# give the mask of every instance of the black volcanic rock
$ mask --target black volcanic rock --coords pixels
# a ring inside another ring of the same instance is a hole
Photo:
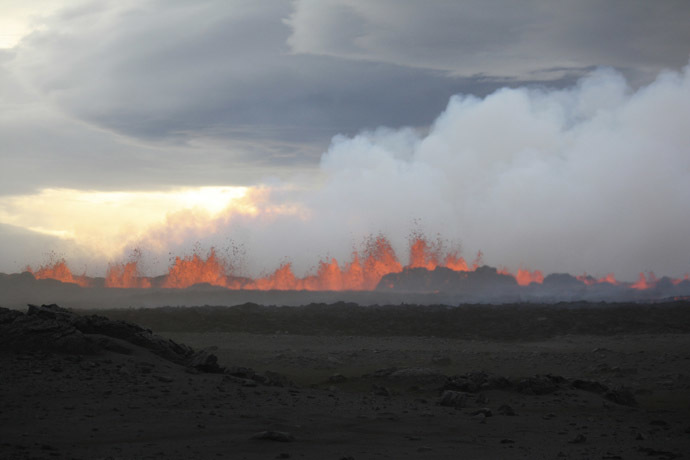
[[[569,289],[574,289],[583,288],[586,286],[585,283],[579,280],[575,277],[569,274],[563,273],[553,273],[555,274],[550,274],[545,277],[543,282],[543,286],[547,287]]]
[[[0,349],[24,351],[47,350],[64,353],[96,354],[101,348],[96,340],[83,334],[71,324],[62,311],[47,312],[38,312],[35,307],[30,307],[31,313],[24,314],[15,310],[0,309]]]
[[[433,271],[425,268],[405,268],[402,272],[386,274],[377,285],[377,290],[384,291],[413,292],[454,292],[476,294],[484,292],[494,292],[517,287],[517,281],[510,275],[499,274],[495,268],[487,266],[482,266],[473,271],[467,272],[455,271],[445,267],[436,267]]]
[[[144,348],[163,358],[176,363],[193,367],[205,372],[222,372],[214,355],[203,350],[199,351],[154,334],[149,330],[127,321],[114,321],[98,315],[82,316],[53,304],[40,306],[30,305],[26,314],[18,311],[0,308],[0,349],[31,351],[39,350],[53,352],[80,354],[97,354],[105,350],[123,353],[131,353],[130,349],[121,342]]]
[[[576,389],[600,395],[606,399],[619,405],[636,406],[637,402],[628,388],[622,388],[612,389],[603,383],[591,380],[569,379],[554,374],[539,375],[513,380],[484,372],[473,372],[446,378],[446,383],[439,389],[444,394],[450,391],[448,398],[454,393],[462,392],[463,394],[491,390],[507,390],[529,395],[547,395],[563,389]]]

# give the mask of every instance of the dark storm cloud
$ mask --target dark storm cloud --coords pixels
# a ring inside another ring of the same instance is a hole
[[[3,174],[0,194],[51,186],[83,188],[144,188],[160,186],[222,183],[253,184],[266,177],[313,169],[335,133],[349,135],[380,126],[428,126],[456,92],[484,96],[502,86],[569,86],[593,66],[608,65],[621,69],[634,82],[662,66],[678,67],[687,61],[689,9],[684,2],[571,2],[529,2],[519,6],[495,1],[436,2],[335,0],[278,2],[204,0],[196,2],[153,0],[149,1],[89,2],[46,18],[44,26],[0,57],[0,127]]]
[[[335,133],[353,134],[360,129],[383,125],[426,125],[456,91],[486,93],[497,86],[496,82],[450,78],[436,72],[375,62],[353,62],[332,57],[292,56],[286,43],[290,30],[281,20],[290,13],[290,4],[283,2],[154,2],[110,7],[100,2],[63,12],[49,19],[46,29],[28,36],[2,63],[13,86],[23,90],[24,99],[15,107],[6,108],[7,119],[2,128],[5,171],[12,171],[2,185],[5,193],[43,186],[109,187],[140,187],[189,183],[245,183],[260,180],[262,176],[279,174],[281,169],[313,167]],[[21,92],[4,84],[4,99]]]
[[[382,63],[356,62],[334,58],[290,55],[286,43],[291,30],[280,21],[291,12],[288,3],[245,2],[234,8],[225,7],[225,2],[197,2],[191,7],[186,3],[119,12],[88,9],[57,18],[54,28],[34,35],[23,43],[17,65],[22,67],[22,75],[73,115],[116,131],[141,138],[186,138],[190,135],[241,136],[248,126],[255,127],[248,135],[297,142],[328,139],[338,132],[349,132],[380,125],[427,124],[445,104],[449,96],[458,91],[486,93],[497,86],[468,79],[451,78],[437,72]],[[65,38],[62,31],[73,22],[92,22],[99,26],[87,27]],[[100,27],[99,17],[111,17]],[[51,72],[40,72],[48,63]]]

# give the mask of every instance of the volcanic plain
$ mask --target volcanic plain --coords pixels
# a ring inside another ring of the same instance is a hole
[[[253,459],[506,458],[669,459],[687,457],[690,447],[690,303],[681,300],[648,304],[577,303],[437,306],[431,305],[360,306],[352,303],[313,304],[295,307],[263,306],[88,309],[69,309],[48,305],[0,310],[0,458],[53,458],[102,459],[213,458]]]

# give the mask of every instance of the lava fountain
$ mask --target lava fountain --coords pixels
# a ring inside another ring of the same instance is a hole
[[[409,262],[405,267],[399,260],[389,240],[383,235],[368,238],[360,251],[353,251],[350,260],[342,265],[334,258],[320,261],[314,273],[299,277],[294,273],[291,263],[285,262],[273,271],[263,276],[252,278],[236,274],[229,263],[218,256],[215,249],[211,248],[205,256],[196,251],[192,255],[176,256],[166,275],[155,279],[144,276],[139,268],[140,252],[136,251],[129,262],[109,264],[104,284],[107,288],[136,288],[141,289],[154,287],[176,289],[182,289],[198,284],[206,284],[234,290],[295,290],[318,291],[370,291],[376,289],[383,277],[389,274],[401,272],[406,269],[425,269],[431,271],[441,267],[458,272],[473,272],[482,265],[482,253],[478,252],[474,261],[468,264],[457,250],[448,250],[441,240],[432,242],[422,235],[414,234],[409,239]],[[86,287],[94,284],[85,274],[78,276],[73,275],[65,260],[61,258],[41,266],[36,270],[26,267],[37,279],[53,279]],[[660,280],[651,272],[645,276],[642,272],[635,283],[621,283],[612,273],[600,278],[584,274],[575,278],[588,286],[597,284],[624,285],[637,290],[653,289]],[[520,268],[515,274],[502,267],[497,273],[512,276],[520,286],[543,283],[545,278],[540,270],[531,270]],[[685,278],[669,279],[675,285],[690,278],[685,274]]]

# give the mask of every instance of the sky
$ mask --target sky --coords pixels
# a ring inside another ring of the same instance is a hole
[[[109,262],[125,260],[139,248],[150,275],[164,271],[172,255],[216,246],[246,274],[259,274],[288,259],[304,273],[326,256],[344,260],[369,235],[386,234],[402,257],[409,234],[419,231],[459,248],[469,260],[481,249],[485,262],[497,266],[604,275],[611,272],[626,280],[644,271],[679,277],[690,270],[690,27],[690,3],[684,0],[530,0],[519,3],[502,1],[320,0],[271,1],[211,0],[34,0],[21,2],[0,0],[0,272],[14,272],[63,256],[75,270],[101,276]]]

